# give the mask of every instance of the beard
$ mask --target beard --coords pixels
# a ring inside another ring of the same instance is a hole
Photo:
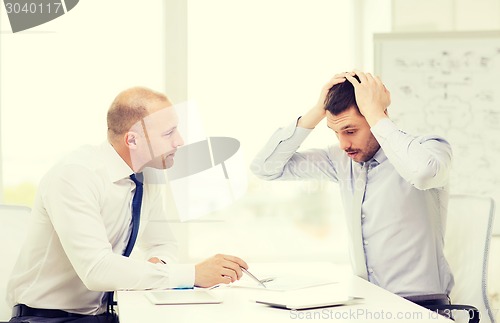
[[[345,152],[348,156],[350,158],[357,162],[365,162],[371,159],[376,153],[379,150],[380,146],[377,141],[374,139],[368,142],[367,146],[363,149],[351,149],[345,150]]]

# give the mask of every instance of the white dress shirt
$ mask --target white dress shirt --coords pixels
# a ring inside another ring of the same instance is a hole
[[[443,253],[443,248],[449,190],[448,180],[452,154],[448,141],[436,136],[414,137],[399,130],[391,120],[386,118],[379,121],[371,130],[381,147],[371,160],[367,161],[368,170],[366,188],[361,207],[361,218],[360,222],[362,237],[361,249],[351,250],[351,260],[354,272],[363,277],[362,273],[366,272],[369,281],[401,296],[407,296],[442,293],[448,295],[454,283],[452,274]],[[298,148],[312,130],[298,127],[293,123],[289,127],[278,129],[252,162],[251,169],[258,177],[268,180],[325,179],[339,184],[348,224],[357,222],[351,220],[351,209],[353,201],[354,183],[364,163],[355,162],[337,146],[331,146],[326,149],[313,149],[297,152]],[[364,253],[366,268],[356,268],[353,260],[353,251],[357,255]]]
[[[163,207],[160,182],[155,171],[144,171],[144,189],[139,230],[136,246],[144,250],[146,260],[122,257],[131,233],[131,203],[136,186],[129,177],[133,172],[108,142],[96,147],[87,146],[71,154],[51,169],[41,180],[35,201],[28,235],[8,285],[7,300],[12,306],[21,303],[35,308],[58,309],[74,313],[96,315],[104,312],[106,307],[105,291],[129,289],[145,289],[194,286],[194,265],[175,264],[177,244],[169,228]],[[147,261],[151,256],[164,260],[167,264],[154,264]]]

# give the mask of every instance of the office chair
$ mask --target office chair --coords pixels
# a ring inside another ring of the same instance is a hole
[[[487,292],[487,283],[488,261],[491,233],[494,216],[494,202],[493,198],[468,195],[451,195],[449,200],[445,239],[444,252],[455,279],[455,285],[450,294],[452,305],[425,306],[434,311],[439,310],[452,311],[454,318],[457,322],[465,320],[471,323],[483,322],[488,323],[495,323],[493,315],[489,302]]]
[[[29,207],[13,205],[4,205],[0,204],[0,243],[1,247],[0,262],[0,321],[5,322],[11,319],[12,308],[6,304],[6,291],[7,283],[27,233],[27,224],[31,211]]]

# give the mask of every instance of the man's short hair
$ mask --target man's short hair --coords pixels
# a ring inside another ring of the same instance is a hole
[[[131,130],[131,127],[137,122],[151,113],[148,109],[148,105],[152,100],[156,100],[168,102],[168,98],[164,94],[142,87],[133,87],[122,92],[115,98],[108,111],[107,116],[108,136],[111,137],[122,135]]]
[[[344,82],[334,85],[329,91],[326,97],[325,102],[325,109],[334,115],[337,115],[347,110],[352,107],[355,107],[359,112],[359,109],[355,99],[355,94],[353,85],[346,79]],[[353,76],[359,81],[359,77],[356,75]]]

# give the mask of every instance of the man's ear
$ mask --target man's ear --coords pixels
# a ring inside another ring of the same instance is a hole
[[[138,134],[134,132],[130,131],[126,133],[124,137],[125,145],[130,149],[135,149],[137,148],[137,144]]]

